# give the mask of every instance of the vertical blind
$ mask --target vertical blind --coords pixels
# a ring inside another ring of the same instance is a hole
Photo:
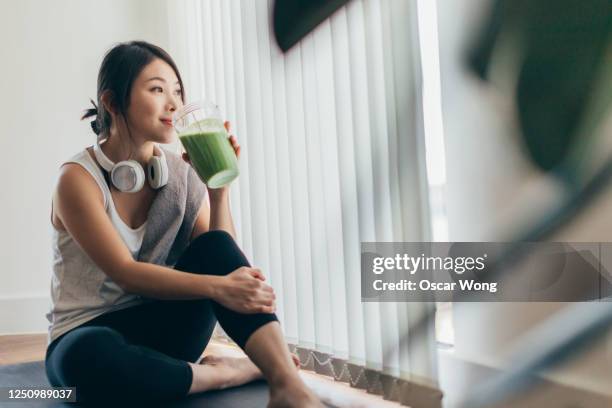
[[[434,330],[432,326],[408,336],[409,340],[400,344],[399,337],[409,331],[410,323],[434,305],[425,303],[361,303],[360,243],[379,241],[427,241],[430,237],[420,94],[420,74],[415,2],[400,0],[352,0],[284,55],[276,46],[271,29],[272,1],[169,0],[170,50],[182,71],[188,100],[203,98],[215,101],[232,124],[232,130],[241,145],[240,176],[231,186],[231,207],[239,244],[253,265],[262,269],[277,296],[277,313],[289,344],[299,355],[305,367],[366,390],[408,404],[429,399],[435,407],[441,397],[436,388],[437,380]]]

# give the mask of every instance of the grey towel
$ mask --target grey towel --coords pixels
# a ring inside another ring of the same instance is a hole
[[[138,261],[173,267],[182,253],[189,244],[191,234],[203,199],[206,193],[206,186],[199,178],[194,169],[177,154],[164,149],[169,171],[169,179],[167,184],[159,190],[150,208],[147,219],[148,220],[141,248],[138,255]]]

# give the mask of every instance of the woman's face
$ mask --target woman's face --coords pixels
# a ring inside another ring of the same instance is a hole
[[[133,84],[130,97],[130,101],[127,111],[127,117],[131,132],[134,137],[140,138],[141,142],[150,141],[164,144],[173,142],[176,136],[172,123],[172,114],[183,105],[181,97],[182,90],[179,84],[177,76],[171,66],[161,59],[155,59],[143,68]]]

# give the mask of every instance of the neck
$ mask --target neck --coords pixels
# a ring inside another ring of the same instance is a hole
[[[100,145],[104,153],[109,159],[115,163],[129,159],[138,161],[145,169],[148,162],[154,153],[154,143],[150,141],[144,141],[132,140],[128,137],[123,137],[116,132],[111,132],[110,137],[107,135],[107,141]]]

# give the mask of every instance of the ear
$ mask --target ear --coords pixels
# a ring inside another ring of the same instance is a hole
[[[114,115],[117,115],[118,111],[115,104],[112,92],[110,91],[106,91],[102,94],[101,99],[101,103],[103,106],[105,110]]]

